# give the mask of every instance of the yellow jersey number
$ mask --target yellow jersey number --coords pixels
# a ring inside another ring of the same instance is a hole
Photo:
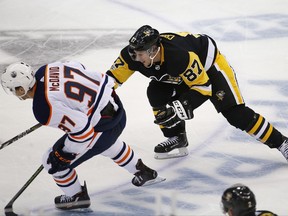
[[[202,72],[203,71],[200,66],[198,61],[195,59],[194,59],[191,65],[192,66],[188,68],[183,74],[183,75],[189,82],[193,82]]]

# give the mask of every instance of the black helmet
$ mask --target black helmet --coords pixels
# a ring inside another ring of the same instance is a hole
[[[222,200],[223,210],[224,213],[227,213],[230,208],[234,216],[239,216],[250,215],[250,214],[254,215],[256,210],[256,201],[254,193],[246,186],[242,184],[235,184],[225,190],[222,196]]]
[[[159,46],[160,40],[159,32],[155,29],[148,25],[144,25],[138,29],[130,39],[129,42],[129,49],[139,51],[147,50],[152,46],[156,44],[158,46]]]

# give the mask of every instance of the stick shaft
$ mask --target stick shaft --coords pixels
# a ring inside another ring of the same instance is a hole
[[[7,141],[0,145],[0,149],[1,149],[8,146],[9,145],[21,138],[32,132],[42,126],[39,122],[38,124],[35,125],[21,133],[17,135],[11,139]]]
[[[14,213],[13,212],[13,205],[16,200],[26,189],[40,173],[43,169],[44,168],[43,165],[41,165],[30,178],[23,186],[15,195],[4,208],[6,216],[7,215],[18,215]]]

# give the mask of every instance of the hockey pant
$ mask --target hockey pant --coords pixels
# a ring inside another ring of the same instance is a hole
[[[134,153],[130,146],[124,142],[117,140],[112,146],[101,154],[102,155],[110,158],[117,164],[125,169],[129,172],[133,174],[137,172],[136,167],[137,162],[139,158]],[[70,168],[53,174],[53,178],[58,187],[63,191],[66,196],[72,196],[81,191],[81,185],[75,168],[72,168],[73,166]],[[45,169],[49,170],[51,164],[47,164],[47,158],[51,150],[50,148],[43,158],[43,164]],[[97,169],[96,165],[94,169]],[[93,173],[93,170],[90,171]]]
[[[241,94],[236,77],[233,68],[229,64],[224,56],[219,52],[216,58],[214,65],[207,71],[212,87],[212,95],[211,99],[210,99],[217,111],[222,113],[229,123],[235,127],[240,129],[246,132],[261,142],[267,145],[271,148],[276,148],[280,146],[283,141],[282,134],[260,114],[256,113],[250,108],[245,105],[244,100]]]
[[[98,143],[104,143],[114,142],[114,144],[104,151],[100,153],[102,155],[110,158],[117,164],[121,167],[125,169],[132,174],[136,173],[136,165],[138,161],[139,157],[135,154],[132,148],[124,142],[120,141],[118,138],[125,126],[126,118],[124,114],[122,121],[114,128],[104,132],[102,132],[99,138],[93,148],[80,155],[77,155],[76,159],[71,162],[71,166],[68,169],[54,173],[53,176],[54,180],[59,188],[63,191],[66,196],[72,196],[81,191],[81,186],[75,167],[86,161],[99,154],[96,150]],[[51,147],[43,156],[43,165],[46,170],[50,170],[51,165],[47,163],[47,159],[52,149]],[[93,170],[90,171],[93,173]],[[94,168],[97,169],[97,167]]]
[[[207,72],[212,86],[212,95],[209,99],[213,104],[216,110],[224,116],[231,125],[246,132],[271,148],[277,148],[283,143],[283,137],[281,133],[261,115],[255,112],[250,108],[246,106],[242,97],[234,71],[225,58],[220,52],[217,55],[215,62]],[[153,107],[154,115],[158,110],[154,108],[160,107],[172,101],[181,97],[187,91],[182,86],[152,81],[151,81],[147,90],[147,95],[151,106]],[[184,121],[174,127],[169,129],[160,127],[165,137],[169,137],[176,136],[177,134],[185,131],[185,123]],[[202,99],[199,95],[192,93],[191,99],[192,107],[196,108],[202,104],[205,100],[204,95]]]

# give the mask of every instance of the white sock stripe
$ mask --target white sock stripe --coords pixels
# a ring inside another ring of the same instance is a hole
[[[206,71],[209,70],[209,69],[212,65],[215,54],[216,49],[210,38],[208,38],[208,49],[206,58],[204,68]]]
[[[269,122],[267,121],[263,118],[264,123],[263,124],[261,128],[257,134],[255,134],[253,135],[257,138],[255,139],[260,139],[261,135],[262,136],[265,131],[268,126],[269,128]]]

